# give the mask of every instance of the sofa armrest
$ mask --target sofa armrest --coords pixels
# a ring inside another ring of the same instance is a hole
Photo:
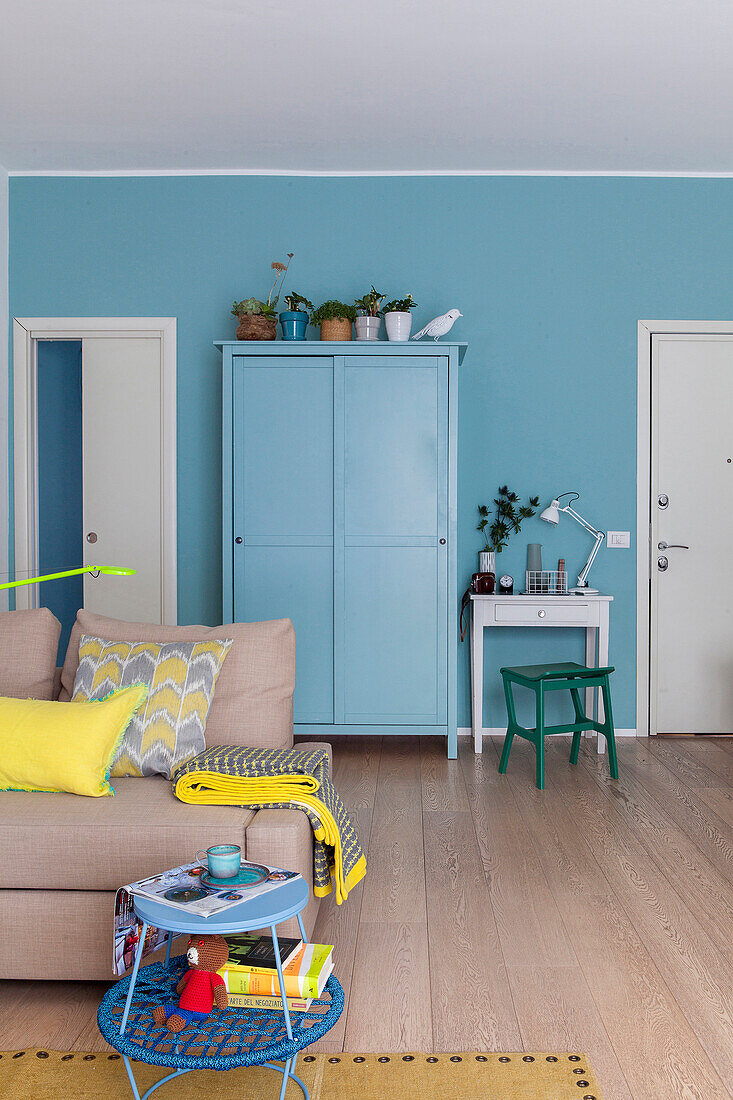
[[[246,830],[246,858],[252,862],[265,864],[299,872],[308,884],[311,898],[302,915],[307,935],[311,935],[320,901],[313,896],[313,831],[307,815],[300,809],[273,809],[258,810]],[[281,926],[285,935],[298,934],[297,920],[293,918]]]
[[[333,754],[332,747],[329,743],[321,742],[312,742],[308,741],[298,742],[296,741],[293,746],[293,751],[312,751],[320,749],[324,749],[328,752],[331,775],[333,772]]]

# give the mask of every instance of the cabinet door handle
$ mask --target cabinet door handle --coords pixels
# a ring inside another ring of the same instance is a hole
[[[538,617],[542,618],[546,616],[546,612],[543,608],[538,611]]]
[[[444,538],[440,538],[439,541],[440,545],[445,545],[446,543],[446,539]]]
[[[244,539],[240,536],[236,536],[238,537],[235,537],[235,543],[238,544],[242,544],[243,540]]]

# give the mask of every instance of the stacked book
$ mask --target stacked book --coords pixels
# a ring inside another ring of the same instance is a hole
[[[229,1006],[233,1008],[282,1009],[279,980],[271,935],[248,934],[225,936],[229,949],[229,959],[218,972],[223,979],[228,993]],[[277,937],[282,966],[287,1004],[290,1011],[307,1011],[313,999],[319,999],[333,969],[332,946],[306,943],[299,939]]]

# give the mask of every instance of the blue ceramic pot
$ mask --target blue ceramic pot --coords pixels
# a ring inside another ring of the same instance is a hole
[[[308,322],[308,314],[304,311],[283,311],[279,315],[282,331],[283,340],[305,341],[306,337],[306,333]]]

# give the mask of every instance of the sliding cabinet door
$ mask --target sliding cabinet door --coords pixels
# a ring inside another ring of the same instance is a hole
[[[335,425],[336,454],[343,453],[343,468],[338,459],[335,473],[336,529],[335,631],[337,660],[335,694],[336,723],[357,724],[437,725],[446,722],[447,449],[447,356],[408,357],[359,355],[336,360]]]
[[[333,683],[333,360],[325,357],[262,358],[238,356],[234,358],[234,612],[237,622],[290,617],[296,630],[296,659],[295,722],[330,723],[334,720]]]

